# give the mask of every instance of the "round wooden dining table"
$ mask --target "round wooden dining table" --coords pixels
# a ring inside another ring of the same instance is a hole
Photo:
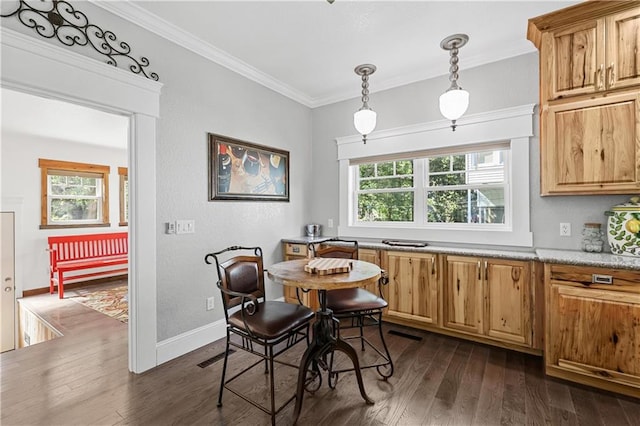
[[[268,268],[267,274],[270,279],[278,283],[303,289],[312,289],[318,291],[319,303],[320,307],[316,314],[316,320],[313,325],[313,339],[303,355],[300,364],[296,394],[296,404],[293,416],[294,424],[297,420],[301,410],[307,372],[310,365],[317,366],[325,355],[334,351],[340,351],[346,354],[352,361],[361,396],[368,405],[374,403],[367,395],[364,387],[357,353],[353,347],[339,337],[339,333],[335,333],[337,319],[333,317],[332,311],[327,308],[326,292],[338,289],[361,287],[377,282],[381,276],[381,270],[377,265],[367,262],[356,260],[351,260],[351,271],[326,275],[307,272],[304,267],[310,259],[298,259],[274,264]]]

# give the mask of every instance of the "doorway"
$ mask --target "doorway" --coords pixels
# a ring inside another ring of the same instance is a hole
[[[0,78],[2,87],[70,102],[110,112],[127,115],[131,119],[129,154],[129,191],[130,195],[129,226],[130,243],[129,248],[129,371],[140,373],[157,366],[156,259],[156,151],[156,123],[160,110],[160,92],[163,84],[155,82],[40,40],[3,28],[2,35],[2,52],[3,72]]]
[[[54,308],[64,304],[57,304],[57,294],[49,296],[49,254],[47,250],[47,237],[58,235],[71,235],[91,233],[127,232],[127,208],[126,185],[118,185],[125,182],[128,174],[128,146],[130,119],[126,115],[109,113],[68,102],[46,98],[0,87],[2,103],[2,186],[3,210],[14,211],[16,222],[22,224],[16,231],[15,238],[21,243],[15,247],[16,261],[15,297],[46,293]],[[58,172],[48,184],[41,181],[38,165],[44,159],[60,164],[71,164],[88,168],[93,165],[107,170],[98,178],[84,175],[84,170],[73,174],[72,170]],[[34,321],[27,321],[30,325],[39,317],[27,312],[25,303],[20,303],[16,318],[22,327],[18,327],[15,348],[21,348],[42,340],[35,338],[36,329],[28,330],[24,328],[26,315]],[[49,225],[49,220],[41,223],[42,217],[54,218],[58,221],[72,220],[77,228],[70,228],[68,224],[56,227]],[[97,205],[106,207],[82,211],[75,217],[75,211],[64,206]],[[76,222],[86,221],[108,222],[109,228],[96,228],[90,223],[79,226]],[[47,192],[47,198],[56,193],[55,201],[46,202],[41,194]],[[20,209],[6,201],[20,200]],[[9,318],[8,314],[3,319],[3,329]]]

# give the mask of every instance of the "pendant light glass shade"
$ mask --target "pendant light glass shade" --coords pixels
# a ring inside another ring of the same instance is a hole
[[[451,89],[439,96],[439,106],[441,114],[446,118],[450,120],[458,120],[466,111],[469,104],[469,93],[465,90],[460,88],[456,89]]]
[[[360,134],[364,135],[368,135],[375,129],[377,120],[377,113],[369,108],[362,108],[354,113],[354,125],[356,129]]]

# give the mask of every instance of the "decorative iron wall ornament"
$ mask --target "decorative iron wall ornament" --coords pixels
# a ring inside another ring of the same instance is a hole
[[[24,25],[35,30],[40,36],[51,39],[55,37],[66,46],[78,45],[83,46],[89,45],[97,52],[107,58],[105,63],[118,67],[118,60],[124,59],[130,71],[156,81],[160,80],[159,75],[147,69],[149,61],[145,56],[137,60],[130,54],[131,48],[126,42],[118,41],[116,36],[112,31],[104,30],[94,24],[90,24],[86,15],[76,9],[67,1],[53,0],[38,0],[9,2],[2,0],[2,8],[0,17],[5,18],[15,16]],[[5,9],[10,11],[5,13]]]

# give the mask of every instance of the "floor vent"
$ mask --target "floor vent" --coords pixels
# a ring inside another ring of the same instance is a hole
[[[224,352],[221,353],[198,364],[197,365],[202,368],[205,368],[224,358]],[[230,348],[229,353],[230,354],[231,354],[235,352],[235,350]]]
[[[388,333],[394,335],[406,338],[417,341],[421,341],[422,337],[410,334],[395,330],[389,330]]]

